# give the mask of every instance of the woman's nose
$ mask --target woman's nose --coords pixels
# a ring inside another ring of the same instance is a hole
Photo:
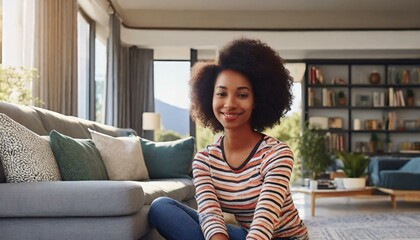
[[[227,97],[224,105],[225,108],[230,108],[228,109],[236,107],[236,99],[233,97]]]

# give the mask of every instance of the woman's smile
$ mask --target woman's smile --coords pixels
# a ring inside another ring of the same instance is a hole
[[[238,116],[242,114],[243,113],[230,113],[220,112],[224,115],[225,119],[230,120],[235,120]]]

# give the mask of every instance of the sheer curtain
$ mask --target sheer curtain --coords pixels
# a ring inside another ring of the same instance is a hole
[[[121,63],[121,51],[120,28],[121,22],[117,15],[114,13],[109,15],[109,34],[107,44],[107,75],[106,80],[105,119],[105,124],[116,126],[118,126],[118,82]]]
[[[34,67],[38,69],[39,75],[39,79],[33,82],[33,95],[40,98],[43,103],[42,107],[64,114],[77,116],[77,0],[38,0],[33,3],[35,3],[35,22]]]

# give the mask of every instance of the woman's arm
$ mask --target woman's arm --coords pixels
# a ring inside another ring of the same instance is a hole
[[[193,180],[196,190],[196,197],[200,222],[201,227],[203,231],[205,239],[220,240],[228,239],[228,235],[226,226],[216,192],[211,178],[210,167],[208,161],[209,155],[207,151],[202,151],[197,153],[193,162]]]
[[[289,147],[284,143],[279,143],[273,147],[269,154],[266,155],[262,162],[260,170],[263,177],[263,184],[254,215],[253,221],[249,232],[246,239],[248,240],[253,239],[266,239],[268,240],[272,238],[275,226],[278,225],[282,209],[284,206],[284,201],[289,193],[289,184],[293,166],[293,154]]]

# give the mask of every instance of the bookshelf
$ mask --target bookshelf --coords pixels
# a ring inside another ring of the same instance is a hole
[[[340,150],[366,153],[370,155],[420,155],[420,59],[340,59],[336,60],[326,59],[312,59],[306,61],[305,83],[303,87],[304,97],[304,119],[321,131],[326,133],[329,152]],[[370,139],[379,139],[374,144]]]

